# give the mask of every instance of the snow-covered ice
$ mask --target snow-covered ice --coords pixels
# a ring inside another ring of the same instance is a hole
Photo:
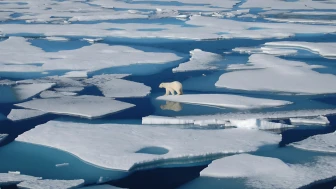
[[[323,156],[317,157],[316,161],[312,163],[302,164],[289,164],[282,161],[280,159],[267,157],[258,156],[247,154],[238,154],[213,161],[210,165],[201,172],[201,177],[190,182],[182,186],[183,189],[190,188],[206,188],[214,184],[215,180],[210,180],[211,184],[206,180],[202,182],[202,178],[208,178],[206,177],[217,178],[220,183],[220,178],[237,179],[243,178],[244,180],[239,182],[244,182],[245,187],[252,188],[277,188],[282,189],[286,188],[291,189],[303,187],[315,182],[335,177],[336,175],[335,171],[336,165],[336,158],[331,156]],[[225,182],[221,183],[225,185]]]
[[[76,180],[52,180],[46,179],[44,180],[32,180],[24,181],[20,183],[17,185],[19,189],[72,189],[77,188],[84,185],[84,180],[80,179]]]
[[[177,125],[184,124],[182,125],[190,124],[194,124],[195,121],[191,119],[190,120],[184,119],[180,119],[173,117],[157,116],[151,115],[142,118],[142,124],[155,125]]]
[[[286,92],[304,94],[315,94],[336,93],[336,85],[329,85],[336,82],[336,76],[331,74],[322,74],[311,69],[315,67],[302,62],[285,60],[271,55],[258,54],[254,54],[249,57],[249,62],[246,66],[246,68],[251,68],[256,67],[262,69],[248,70],[243,70],[226,73],[220,76],[215,85],[218,87],[224,87],[234,89],[260,91],[265,91]]]
[[[161,96],[156,99],[161,100],[165,100],[185,103],[205,105],[210,106],[225,107],[229,108],[246,109],[261,108],[274,107],[286,105],[291,104],[291,102],[287,101],[276,100],[256,98],[241,96],[237,95],[219,94],[185,94],[183,95],[175,95]]]
[[[63,77],[72,78],[87,78],[88,76],[86,71],[69,71],[71,72],[67,72],[64,76],[63,74]]]
[[[234,48],[232,51],[241,53],[254,54],[259,53],[263,54],[278,55],[293,55],[297,54],[297,50],[291,49],[287,49],[272,47],[262,47],[258,48],[248,47],[236,47],[238,48]]]
[[[124,75],[119,74],[121,75],[108,75],[104,77],[104,75],[101,77],[94,77],[87,80],[84,82],[90,83],[96,85],[101,92],[102,92],[105,97],[113,97],[117,98],[134,97],[142,97],[146,96],[150,93],[151,89],[151,88],[141,83],[115,78],[116,77],[123,77]]]
[[[96,118],[105,116],[109,114],[115,113],[135,106],[132,104],[123,102],[104,97],[94,96],[84,95],[86,96],[67,96],[58,98],[36,99],[26,102],[15,105],[17,106],[32,109],[38,110],[51,113],[66,115],[76,116],[88,118]]]
[[[279,41],[277,42],[269,42],[265,43],[265,45],[279,47],[290,47],[307,49],[311,51],[319,54],[324,57],[329,58],[336,58],[336,53],[335,51],[336,47],[336,43],[332,42],[310,42],[290,41]]]
[[[42,178],[30,176],[24,175],[13,173],[0,173],[0,187],[3,186],[5,186],[17,184],[24,181],[32,181],[37,180]]]
[[[138,169],[142,166],[149,168],[152,167],[169,166],[170,162],[176,166],[177,161],[182,163],[186,159],[190,162],[204,162],[217,156],[228,154],[256,151],[262,146],[267,145],[277,145],[282,138],[278,135],[256,130],[236,129],[214,130],[199,130],[183,129],[171,127],[157,127],[141,125],[97,124],[93,125],[84,123],[65,122],[57,121],[49,121],[48,123],[38,126],[31,130],[21,135],[15,140],[52,147],[71,153],[85,161],[101,167],[123,170]]]
[[[212,53],[200,50],[201,49],[195,49],[191,51],[190,52],[191,57],[190,60],[188,62],[182,63],[176,68],[173,68],[173,72],[183,72],[192,71],[209,70],[213,70],[218,68],[219,67],[215,64],[218,63],[223,59],[223,57],[217,54]]]
[[[21,109],[12,109],[10,113],[7,117],[9,120],[16,121],[21,121],[33,118],[47,114],[46,112],[41,111],[37,110]]]
[[[76,96],[77,94],[78,93],[70,92],[62,92],[62,91],[60,92],[48,90],[47,91],[43,91],[40,95],[41,98],[54,98],[58,97],[71,96]]]
[[[292,124],[304,124],[321,125],[328,125],[330,123],[327,117],[323,116],[318,116],[316,117],[300,118],[290,118],[291,125]]]
[[[297,148],[314,151],[325,152],[329,152],[336,153],[336,132],[333,133],[325,134],[324,134],[312,136],[304,140],[290,144],[291,145]]]

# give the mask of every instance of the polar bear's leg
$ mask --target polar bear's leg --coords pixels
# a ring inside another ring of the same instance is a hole
[[[170,88],[168,89],[171,94],[174,95],[175,95],[174,89]]]
[[[169,95],[170,90],[169,92],[168,88],[166,88],[166,91],[165,96],[168,95]]]

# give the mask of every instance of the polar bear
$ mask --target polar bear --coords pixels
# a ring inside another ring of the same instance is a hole
[[[180,82],[176,81],[168,83],[161,83],[159,86],[159,88],[165,88],[166,90],[166,91],[165,95],[169,95],[170,92],[172,95],[176,95],[174,93],[175,91],[178,95],[182,95],[183,93],[182,88],[182,84]]]

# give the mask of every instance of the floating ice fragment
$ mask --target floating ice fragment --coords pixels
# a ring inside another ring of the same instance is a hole
[[[141,169],[165,166],[178,166],[188,163],[202,163],[221,155],[254,151],[265,145],[276,145],[281,140],[281,136],[261,131],[241,129],[209,130],[196,130],[167,127],[157,127],[141,125],[96,124],[94,126],[90,124],[69,122],[53,121],[47,123],[39,126],[21,135],[15,140],[52,147],[71,153],[83,160],[98,166],[114,169],[127,170]],[[144,153],[135,153],[138,151],[147,147],[155,147],[167,149],[169,152],[161,155],[152,152]]]
[[[306,150],[324,152],[329,152],[336,153],[336,132],[333,133],[325,134],[324,134],[312,136],[302,141],[296,142],[289,145],[291,145],[297,148],[298,148]]]
[[[84,187],[81,189],[121,189],[121,188],[110,185],[97,185],[93,186]]]
[[[12,109],[10,113],[7,117],[9,120],[16,121],[21,121],[37,117],[42,116],[48,113],[37,110],[21,109]]]
[[[0,187],[3,186],[14,185],[24,181],[32,181],[37,180],[42,178],[18,174],[8,173],[0,173]]]
[[[90,118],[96,118],[105,116],[109,114],[115,113],[135,106],[135,105],[119,101],[104,97],[94,96],[66,96],[64,97],[57,98],[39,99],[35,99],[24,103],[16,104],[16,106],[48,112],[57,114],[77,116],[81,117]]]
[[[323,116],[318,116],[316,117],[300,118],[290,118],[291,125],[292,124],[304,124],[321,125],[328,125],[330,123],[327,117]]]
[[[257,98],[248,97],[236,95],[218,94],[192,94],[188,95],[184,94],[186,95],[177,95],[163,96],[156,98],[159,100],[165,100],[184,103],[196,104],[212,106],[232,108],[243,109],[263,108],[270,107],[274,107],[286,105],[291,104],[291,102],[287,101],[276,100]]]
[[[18,188],[27,189],[50,189],[54,188],[65,189],[70,189],[77,188],[84,185],[84,180],[81,179],[77,180],[52,180],[47,179],[43,180],[32,180],[24,181],[18,184]]]

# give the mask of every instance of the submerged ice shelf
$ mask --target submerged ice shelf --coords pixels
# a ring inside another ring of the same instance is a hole
[[[333,133],[325,134],[324,134],[312,136],[302,141],[293,143],[291,145],[297,148],[303,149],[306,150],[322,152],[327,152],[336,153],[336,132]]]
[[[256,130],[233,129],[219,130],[199,130],[183,129],[172,127],[151,126],[137,125],[101,124],[91,124],[56,121],[50,121],[31,130],[19,136],[16,140],[18,141],[42,145],[59,149],[70,153],[94,165],[115,170],[126,171],[156,167],[173,166],[178,166],[186,162],[193,163],[203,163],[221,156],[237,153],[256,151],[261,147],[265,145],[272,145],[276,146],[282,138],[278,135]]]

